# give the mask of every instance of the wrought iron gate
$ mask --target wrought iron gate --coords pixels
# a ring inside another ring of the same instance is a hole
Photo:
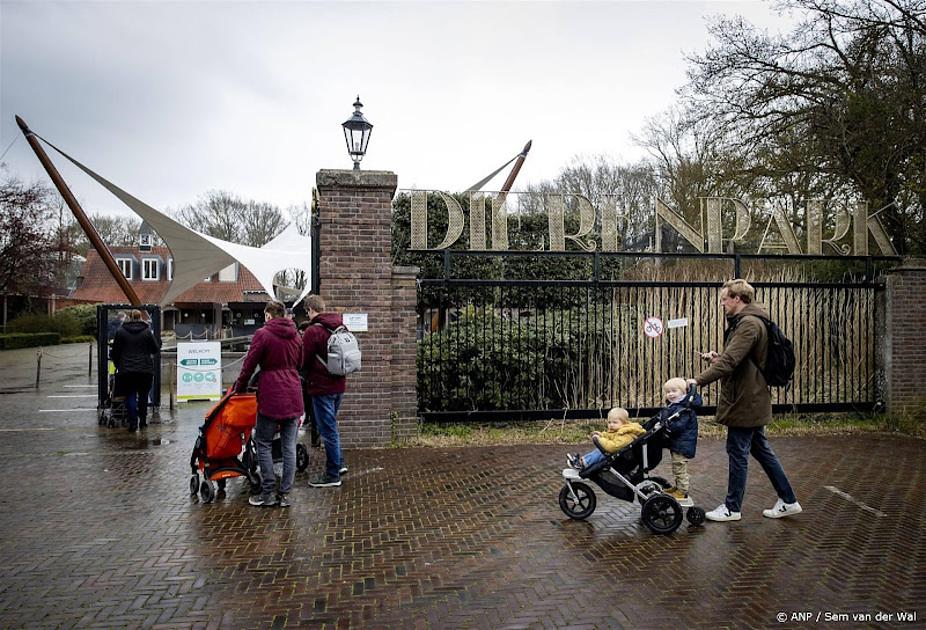
[[[720,280],[630,280],[627,272],[645,258],[659,276],[671,275],[667,259],[694,258],[684,254],[549,252],[476,252],[443,250],[443,276],[419,279],[418,411],[427,421],[444,421],[604,416],[611,406],[621,405],[636,414],[649,415],[661,404],[661,384],[672,376],[693,376],[703,368],[698,355],[706,350],[721,350],[724,320],[719,301]],[[890,259],[882,257],[837,257],[720,255],[695,255],[713,265],[716,278],[742,277],[743,267],[766,261],[825,265],[831,277],[833,262],[855,267],[837,281],[756,281],[757,297],[794,343],[797,363],[794,381],[788,389],[773,389],[774,411],[869,411],[878,403],[878,346],[876,264]],[[580,276],[584,265],[587,279],[530,277],[531,262],[566,256],[575,261],[572,268]],[[520,279],[455,278],[455,267],[473,271],[472,257],[494,260],[493,274],[505,265],[503,276],[521,272]],[[643,334],[644,319],[653,316],[668,324],[663,334],[653,339]],[[715,400],[716,383],[705,390],[706,403]]]

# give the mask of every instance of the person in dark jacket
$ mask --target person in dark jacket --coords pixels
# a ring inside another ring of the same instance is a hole
[[[754,302],[755,289],[743,279],[736,279],[724,283],[720,296],[727,321],[722,354],[712,351],[701,356],[712,364],[692,381],[702,387],[717,380],[721,381],[716,417],[718,423],[727,426],[726,448],[729,459],[728,493],[724,503],[706,514],[706,519],[714,521],[736,521],[741,519],[741,507],[747,479],[749,454],[757,459],[771,482],[779,498],[773,508],[762,511],[766,518],[780,518],[800,513],[802,509],[777,456],[769,444],[764,428],[771,420],[771,395],[762,372],[767,360],[768,334],[762,318],[768,319],[768,311]]]
[[[679,504],[686,507],[695,505],[690,496],[690,476],[688,470],[688,461],[695,456],[698,433],[698,421],[695,409],[704,403],[694,387],[690,391],[684,378],[671,378],[662,386],[667,406],[660,410],[659,417],[664,424],[672,463],[672,470],[675,481],[675,486],[666,491],[678,500]]]
[[[147,427],[147,406],[155,369],[160,367],[158,356],[160,351],[160,341],[153,333],[148,323],[142,320],[142,311],[132,310],[127,321],[116,331],[111,351],[111,357],[117,370],[117,390],[126,397],[126,408],[128,413],[129,431]]]
[[[319,295],[311,295],[306,298],[305,305],[311,322],[303,336],[303,372],[305,376],[307,392],[311,398],[312,410],[326,452],[326,468],[324,474],[308,482],[311,487],[332,487],[341,485],[340,475],[348,471],[343,461],[337,423],[337,415],[346,387],[346,377],[331,375],[326,366],[328,340],[332,332],[343,324],[341,315],[333,312],[325,312],[326,306],[325,302]]]
[[[302,361],[302,344],[293,321],[285,316],[285,307],[281,302],[271,301],[265,306],[265,324],[254,335],[234,388],[238,392],[246,392],[251,376],[259,365],[260,371],[257,393],[258,412],[255,437],[262,479],[261,494],[250,497],[249,504],[259,507],[289,507],[288,493],[292,490],[296,465],[296,443],[299,418],[304,412],[300,379],[298,371]],[[277,493],[277,479],[273,468],[272,443],[274,435],[278,430],[280,434],[283,460],[283,472]]]

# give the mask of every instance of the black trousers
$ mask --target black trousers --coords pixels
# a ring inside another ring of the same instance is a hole
[[[128,414],[129,428],[136,428],[139,423],[146,424],[148,401],[154,374],[141,372],[121,372],[118,378],[120,393],[126,397],[125,403]]]

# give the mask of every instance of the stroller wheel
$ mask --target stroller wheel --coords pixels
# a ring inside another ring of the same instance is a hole
[[[227,480],[223,478],[217,481],[217,488],[218,492],[225,492]]]
[[[647,499],[656,494],[661,493],[663,489],[660,484],[658,478],[648,478],[637,484],[635,489],[642,493],[642,498],[638,493],[637,498],[641,505],[643,505]]]
[[[190,496],[195,496],[200,488],[199,475],[197,474],[193,474],[190,479],[189,490],[190,488]]]
[[[589,486],[580,482],[571,482],[572,492],[569,485],[564,485],[559,494],[559,504],[563,512],[570,518],[578,520],[585,519],[593,513],[596,507],[596,496]]]
[[[251,494],[256,494],[260,493],[262,488],[261,479],[259,475],[255,472],[250,472],[247,476]]]
[[[308,450],[303,443],[296,444],[296,467],[299,472],[304,472],[308,468],[309,462],[309,457]]]
[[[657,476],[650,476],[648,479],[657,483],[663,488],[661,489],[668,489],[673,485],[669,481],[664,478]]]
[[[703,524],[705,520],[705,512],[702,508],[696,507],[691,507],[687,510],[686,517],[690,525],[695,526],[699,526]]]
[[[648,498],[643,504],[641,517],[644,525],[656,534],[671,534],[679,527],[683,519],[682,508],[674,498],[664,494],[657,494]]]
[[[200,498],[203,503],[211,503],[215,498],[216,493],[215,488],[211,481],[207,480],[203,480],[200,486]]]

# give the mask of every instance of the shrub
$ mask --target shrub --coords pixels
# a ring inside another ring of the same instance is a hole
[[[59,333],[45,332],[40,333],[15,333],[0,335],[0,349],[9,349],[24,348],[60,344],[61,337]]]
[[[61,337],[61,344],[84,343],[93,342],[97,339],[93,336],[89,335],[78,335],[80,336],[68,337]]]
[[[10,322],[7,328],[9,332],[18,333],[36,333],[53,332],[58,333],[60,337],[72,337],[81,334],[81,327],[79,321],[70,313],[61,313],[53,316],[41,314],[33,314],[22,316]]]
[[[79,334],[83,336],[88,335],[95,337],[97,332],[96,327],[97,304],[83,304],[64,308],[57,311],[56,315],[64,314],[74,317],[78,322],[80,327]]]
[[[575,397],[585,400],[587,392],[576,392],[577,377],[583,370],[583,362],[577,351],[579,345],[574,338],[579,332],[566,329],[544,329],[540,320],[529,318],[514,324],[500,319],[492,309],[479,312],[469,312],[443,330],[428,334],[418,345],[418,385],[419,405],[422,410],[452,410],[533,409],[572,407],[578,406]]]

